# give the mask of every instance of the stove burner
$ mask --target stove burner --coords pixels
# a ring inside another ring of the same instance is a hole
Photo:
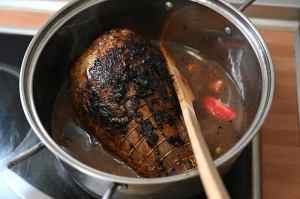
[[[10,155],[26,136],[30,128],[27,122],[21,106],[19,95],[18,82],[19,75],[18,71],[14,67],[10,66],[0,63],[0,116],[0,166],[3,162],[5,158],[6,160]]]

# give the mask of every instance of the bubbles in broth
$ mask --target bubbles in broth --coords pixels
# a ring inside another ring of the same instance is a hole
[[[238,88],[233,80],[222,67],[213,61],[206,59],[200,55],[198,51],[189,47],[176,45],[170,45],[169,47],[172,51],[182,75],[187,79],[193,91],[195,98],[194,107],[204,135],[212,155],[217,158],[231,148],[241,137],[245,129],[246,120],[243,105],[243,101]],[[96,169],[109,173],[122,176],[135,177],[139,177],[136,173],[122,162],[118,160],[103,150],[100,143],[92,137],[84,130],[79,127],[75,122],[70,99],[70,95],[67,82],[58,94],[55,104],[52,121],[52,130],[54,139],[61,145],[69,151],[71,151],[73,156],[88,165]],[[236,117],[233,121],[222,121],[207,112],[203,107],[203,98],[206,96],[212,96],[222,101],[227,106],[235,111]]]

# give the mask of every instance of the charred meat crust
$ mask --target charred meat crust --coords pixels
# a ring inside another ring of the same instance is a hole
[[[176,159],[188,159],[194,162],[192,153],[184,126],[180,117],[180,111],[178,102],[166,64],[159,50],[132,31],[125,29],[114,29],[100,36],[84,53],[71,68],[71,86],[73,106],[81,126],[100,141],[104,148],[122,160],[135,170],[140,175],[146,177],[155,177],[184,172],[185,170],[193,168],[196,164],[176,164]]]

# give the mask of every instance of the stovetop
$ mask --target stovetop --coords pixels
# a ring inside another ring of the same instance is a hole
[[[6,161],[35,143],[38,143],[38,139],[30,129],[22,110],[19,97],[18,84],[18,76],[23,56],[28,45],[32,37],[30,36],[0,34],[0,125],[0,198],[11,199],[17,199],[21,198],[28,199],[40,199],[38,195],[31,190],[37,189],[42,192],[39,193],[56,199],[67,199],[72,198],[91,199],[93,198],[76,185],[64,170],[59,161],[46,149],[44,149],[30,158],[19,163],[11,170],[5,169],[5,165]],[[233,199],[238,199],[242,198],[247,199],[249,198],[260,199],[260,177],[259,142],[258,137],[241,155],[229,173],[224,178],[225,183]],[[199,195],[194,198],[202,198]]]

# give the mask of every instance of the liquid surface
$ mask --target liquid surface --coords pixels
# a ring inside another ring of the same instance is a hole
[[[189,83],[195,96],[194,107],[204,135],[212,155],[217,158],[231,148],[241,137],[245,129],[246,120],[243,107],[243,100],[236,85],[229,75],[225,72],[223,68],[213,61],[204,59],[197,50],[184,46],[170,45],[170,47],[182,74]],[[123,176],[138,177],[134,171],[103,150],[100,143],[92,137],[85,131],[78,126],[74,121],[74,115],[71,104],[70,95],[67,83],[62,88],[57,97],[54,109],[52,123],[52,131],[54,139],[76,158],[88,165],[99,170],[117,175]],[[231,107],[236,113],[237,117],[233,121],[227,122],[219,120],[204,110],[202,99],[206,96],[212,96],[222,101],[227,106]]]

